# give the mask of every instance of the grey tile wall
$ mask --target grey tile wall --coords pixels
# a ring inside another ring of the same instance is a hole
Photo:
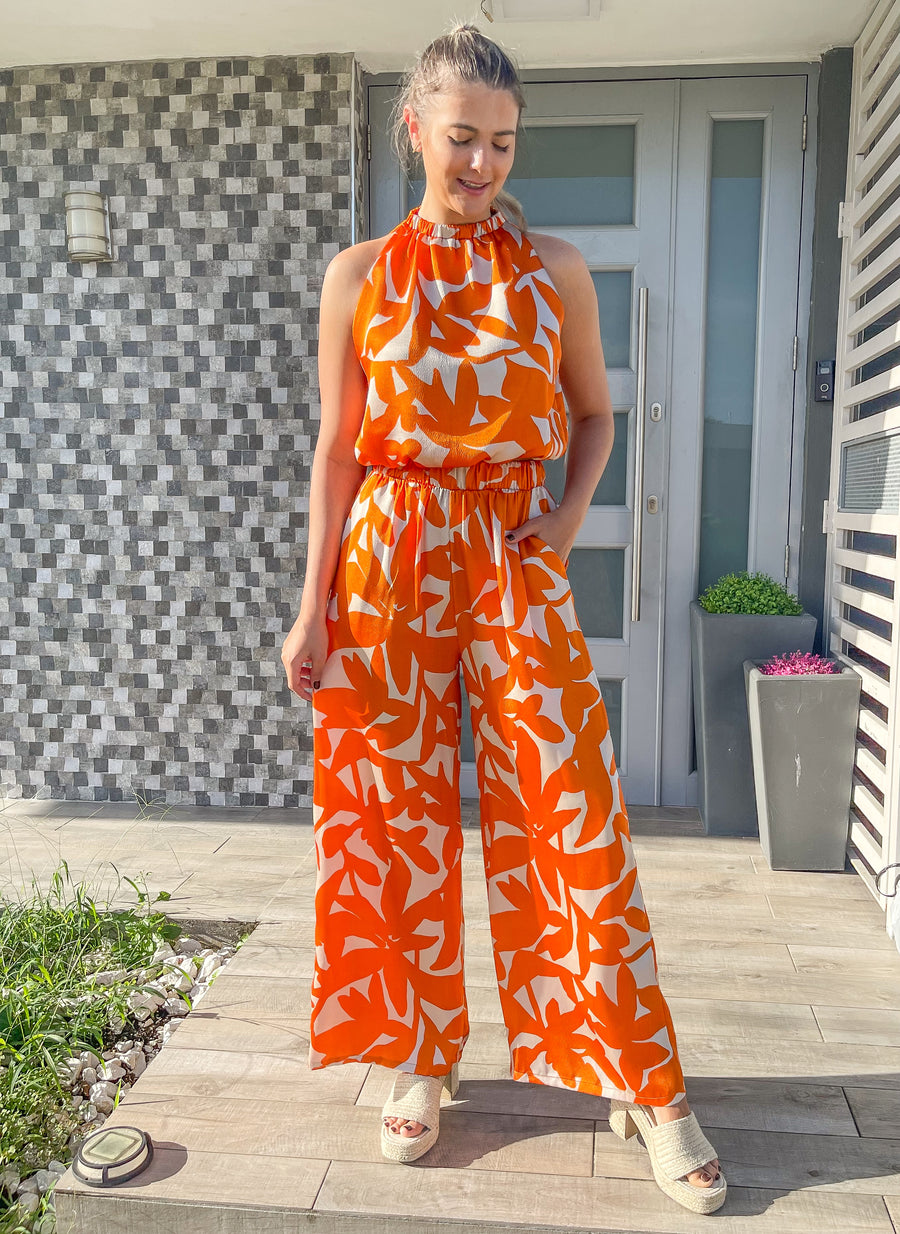
[[[362,234],[362,160],[350,161],[362,73],[352,54],[26,67],[0,72],[0,780],[11,797],[45,787],[52,797],[132,801],[138,795],[168,804],[309,805],[311,787],[311,709],[287,689],[279,650],[299,605],[305,558],[310,462],[318,425],[316,358],[318,297],[329,258]],[[69,188],[100,188],[110,199],[115,260],[81,265],[67,260],[63,193]],[[356,198],[357,236],[351,234],[351,201]]]

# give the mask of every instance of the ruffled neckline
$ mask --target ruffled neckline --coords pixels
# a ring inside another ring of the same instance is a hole
[[[439,239],[472,239],[495,231],[507,221],[506,217],[499,208],[493,207],[489,216],[485,219],[459,224],[434,222],[420,217],[418,207],[414,207],[408,214],[404,222],[409,228],[424,235]]]

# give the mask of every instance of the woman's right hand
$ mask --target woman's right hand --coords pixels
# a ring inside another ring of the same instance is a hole
[[[322,670],[328,653],[328,637],[325,616],[310,618],[298,616],[282,647],[281,659],[287,675],[289,688],[302,699],[310,702],[314,688],[318,687]]]

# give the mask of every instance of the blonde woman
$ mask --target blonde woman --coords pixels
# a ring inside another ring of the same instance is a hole
[[[344,249],[328,266],[321,295],[319,369],[321,427],[312,467],[308,558],[300,612],[281,652],[291,689],[314,707],[313,809],[317,863],[315,954],[309,1060],[312,1069],[361,1060],[396,1072],[380,1128],[384,1156],[393,1161],[415,1161],[437,1141],[442,1089],[454,1095],[469,1024],[464,984],[459,793],[460,669],[471,708],[493,955],[514,1080],[572,1088],[610,1099],[610,1127],[623,1138],[640,1132],[660,1188],[694,1213],[720,1207],[727,1187],[715,1154],[688,1105],[669,1009],[659,987],[656,953],[639,883],[604,702],[576,615],[566,573],[568,556],[612,448],[613,425],[593,283],[575,246],[529,230],[518,202],[502,189],[512,167],[525,96],[510,56],[470,24],[462,24],[429,44],[408,76],[395,113],[398,155],[420,155],[427,183],[422,202],[385,236]],[[558,503],[545,485],[544,461],[567,453],[566,489]]]

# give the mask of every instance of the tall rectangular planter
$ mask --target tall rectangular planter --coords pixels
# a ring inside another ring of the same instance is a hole
[[[836,674],[770,675],[761,673],[758,664],[748,658],[743,665],[760,840],[771,869],[840,872],[845,866],[861,682],[860,675],[847,665]]]
[[[812,650],[818,622],[814,614],[806,612],[796,615],[708,613],[696,599],[690,603],[692,675],[698,772],[698,804],[706,835],[759,835],[758,828],[743,663],[746,659],[763,660],[780,653]]]

